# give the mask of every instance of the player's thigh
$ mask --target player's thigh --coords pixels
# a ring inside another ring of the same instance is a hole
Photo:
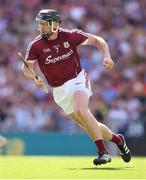
[[[84,125],[79,116],[74,112],[68,115],[72,120],[73,120],[80,126],[83,128],[84,128]]]
[[[86,92],[82,91],[76,91],[73,96],[74,104],[74,112],[77,112],[83,109],[86,110],[88,110],[89,98],[90,98],[88,94]]]

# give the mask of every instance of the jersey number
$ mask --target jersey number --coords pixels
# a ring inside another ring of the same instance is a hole
[[[59,47],[54,47],[57,53],[58,53],[59,49]]]

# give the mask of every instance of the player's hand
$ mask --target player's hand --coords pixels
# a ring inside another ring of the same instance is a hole
[[[113,60],[109,57],[104,57],[103,61],[103,65],[106,70],[111,70],[113,68],[114,64]]]
[[[37,75],[37,79],[35,76],[34,81],[35,83],[38,88],[42,88],[46,94],[47,92],[48,94],[48,90],[44,81],[38,76]]]

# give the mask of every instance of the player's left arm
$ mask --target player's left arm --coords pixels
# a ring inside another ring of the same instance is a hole
[[[113,60],[112,59],[110,54],[108,45],[105,40],[101,37],[95,35],[89,34],[88,33],[89,37],[80,45],[92,45],[96,46],[103,55],[103,65],[105,69],[112,69],[114,64]]]

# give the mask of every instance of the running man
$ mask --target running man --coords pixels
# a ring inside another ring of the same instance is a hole
[[[120,151],[122,157],[125,162],[129,162],[131,159],[131,154],[129,149],[126,144],[125,139],[123,135],[115,134],[105,125],[97,121],[90,111],[88,107],[89,99],[92,94],[90,86],[90,82],[85,71],[81,66],[79,56],[77,50],[77,45],[92,45],[96,47],[100,50],[103,55],[103,64],[104,68],[108,70],[112,69],[114,63],[111,58],[108,46],[104,39],[98,36],[91,34],[86,33],[76,29],[71,30],[60,28],[61,19],[59,14],[56,10],[50,9],[44,9],[39,12],[36,19],[40,33],[38,37],[37,37],[29,44],[25,58],[30,69],[34,72],[33,66],[36,60],[39,66],[47,81],[50,86],[53,87],[53,96],[55,101],[64,111],[67,115],[84,129],[92,139],[97,147],[98,151],[98,157],[94,159],[93,163],[96,165],[105,164],[111,161],[111,158],[104,144],[103,140],[108,140],[116,144]],[[34,81],[37,87],[42,88],[46,86],[44,82],[40,77],[37,80],[34,76],[23,63],[22,69],[25,76],[29,79]]]

